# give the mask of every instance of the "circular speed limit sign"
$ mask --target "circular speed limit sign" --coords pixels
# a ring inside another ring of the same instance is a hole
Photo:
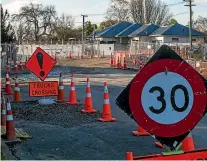
[[[139,74],[133,79],[130,90],[130,96],[129,100],[131,111],[137,123],[150,133],[157,136],[162,137],[174,137],[179,136],[186,133],[190,130],[194,128],[201,119],[205,111],[206,106],[207,102],[206,89],[203,81],[199,74],[189,65],[187,63],[172,59],[161,59],[153,62],[149,64],[141,70]]]

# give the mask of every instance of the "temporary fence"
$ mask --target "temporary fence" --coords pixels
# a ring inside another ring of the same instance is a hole
[[[55,42],[51,41],[51,42],[46,41],[42,41],[40,42],[28,42],[20,44],[10,44],[12,43],[1,44],[1,62],[2,66],[6,66],[6,64],[14,65],[17,60],[17,62],[24,61],[22,62],[27,61],[29,57],[33,54],[37,47],[41,48],[45,51],[51,56],[53,57],[57,57],[59,59],[64,59],[70,57],[74,59],[84,58],[85,57],[89,58],[94,57],[101,57],[110,56],[114,49],[114,45],[112,44],[102,44],[101,45],[99,41],[89,42],[76,41],[60,42]]]

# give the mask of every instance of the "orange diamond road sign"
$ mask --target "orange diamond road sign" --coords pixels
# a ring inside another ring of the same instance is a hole
[[[29,70],[43,81],[44,81],[52,69],[55,65],[56,64],[56,60],[54,59],[43,50],[42,49],[38,47],[28,61],[25,66],[26,66],[27,70],[28,68]]]

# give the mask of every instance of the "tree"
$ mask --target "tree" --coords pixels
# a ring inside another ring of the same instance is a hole
[[[88,20],[86,23],[86,34],[87,36],[92,34],[94,30],[98,29],[97,28],[97,25],[95,24],[91,24],[90,20],[89,22]]]
[[[29,31],[32,35],[32,37],[35,41],[39,41],[42,38],[46,36],[51,36],[54,32],[55,25],[56,19],[56,11],[54,6],[50,5],[43,6],[42,4],[36,4],[30,3],[29,5],[21,7],[19,14],[14,14],[13,17],[13,21],[22,21],[24,25],[22,26],[24,27],[29,26]]]
[[[117,23],[117,21],[111,20],[107,20],[102,22],[101,22],[97,30],[100,31],[107,27],[111,26]]]
[[[207,18],[205,17],[199,16],[195,22],[194,24],[194,28],[195,28],[200,31],[203,32],[207,33]]]
[[[152,23],[158,25],[167,25],[172,15],[169,11],[169,9],[167,5],[163,2],[160,0],[111,0],[112,3],[110,7],[109,8],[111,12],[108,12],[107,19],[108,17],[114,20],[119,22],[121,19],[121,21],[128,20],[126,21],[132,20],[135,22],[139,23],[144,24]]]
[[[15,37],[14,32],[12,25],[11,25],[9,20],[10,16],[7,10],[6,9],[4,13],[4,11],[2,5],[0,5],[1,9],[1,43],[6,43],[7,41],[7,43],[15,41]]]
[[[125,21],[129,21],[130,15],[129,17],[128,1],[126,0],[111,0],[110,6],[107,11],[107,15],[106,18],[110,20],[113,20],[118,22]]]
[[[176,20],[173,18],[172,18],[169,23],[169,26],[171,26],[178,23],[177,20]]]
[[[129,8],[131,16],[134,22],[145,24],[152,23],[158,25],[164,25],[168,24],[169,21],[173,14],[169,13],[169,9],[165,3],[160,0],[130,0],[129,4]]]
[[[56,19],[55,32],[57,39],[67,41],[70,36],[71,38],[71,32],[72,28],[74,25],[74,20],[72,16],[70,15],[68,15],[64,13],[62,13],[61,16]]]

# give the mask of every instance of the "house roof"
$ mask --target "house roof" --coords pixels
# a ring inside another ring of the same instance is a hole
[[[103,33],[107,31],[114,26],[115,25],[107,27],[100,31],[96,31],[95,34],[97,36],[99,36]],[[89,35],[92,36],[93,36],[93,34]]]
[[[128,35],[129,37],[144,36],[148,36],[157,29],[159,28],[159,26],[152,24],[146,24],[148,25],[144,25],[140,27],[140,28],[136,30],[132,33]]]
[[[131,25],[133,24],[129,22],[122,22],[118,24],[116,24],[105,30],[103,32],[103,29],[100,33],[96,34],[96,37],[113,37],[117,35],[118,34]]]
[[[169,26],[163,26],[165,27],[160,27],[152,33],[150,34],[153,35],[161,35],[171,27]]]
[[[161,27],[156,30],[156,31],[151,34],[152,36],[163,35],[174,35],[185,36],[189,36],[189,28],[183,25],[177,23],[177,24],[172,25],[174,26],[166,27]],[[194,30],[193,28],[192,30],[192,36],[204,36],[207,34]]]
[[[128,37],[129,33],[130,34],[142,26],[142,25],[138,23],[134,23],[128,27],[116,35],[118,37]]]

